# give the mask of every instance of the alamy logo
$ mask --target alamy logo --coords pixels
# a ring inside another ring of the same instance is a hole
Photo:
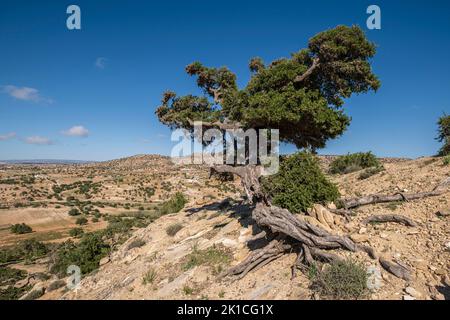
[[[171,141],[178,142],[172,149],[171,156],[174,162],[178,162],[180,158],[192,164],[223,165],[261,165],[263,169],[263,175],[271,175],[277,173],[279,168],[279,129],[249,129],[244,131],[243,129],[228,129],[224,131],[218,129],[212,128],[203,131],[202,121],[194,122],[193,130],[177,129],[172,132]],[[196,139],[197,144],[193,143]]]
[[[81,10],[79,6],[75,5],[71,5],[67,7],[66,13],[71,15],[67,17],[66,24],[66,25],[69,30],[80,30],[81,28]]]

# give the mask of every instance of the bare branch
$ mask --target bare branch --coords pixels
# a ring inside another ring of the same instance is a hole
[[[294,80],[295,83],[299,83],[302,82],[312,74],[316,68],[320,65],[319,58],[314,58],[311,67],[304,73],[302,75],[298,75]]]

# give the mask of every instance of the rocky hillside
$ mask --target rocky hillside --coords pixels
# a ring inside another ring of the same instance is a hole
[[[205,201],[201,193],[192,193],[193,200],[182,212],[161,217],[147,227],[136,231],[131,238],[109,257],[103,259],[99,270],[85,277],[81,282],[78,290],[59,289],[45,294],[41,299],[246,299],[303,299],[320,298],[311,288],[310,274],[299,272],[292,280],[291,267],[296,258],[295,254],[285,255],[240,279],[221,277],[223,270],[242,261],[250,251],[261,246],[261,240],[247,241],[259,230],[252,224],[251,209],[237,197],[228,200],[216,199]],[[405,282],[382,269],[376,260],[372,260],[362,253],[336,252],[342,256],[351,257],[361,262],[372,271],[381,275],[367,299],[449,299],[450,239],[450,192],[440,196],[406,202],[397,202],[364,206],[354,211],[355,215],[347,218],[333,214],[324,207],[316,206],[307,216],[299,217],[315,223],[337,234],[349,234],[355,242],[370,244],[377,252],[406,266],[412,270],[414,279]],[[361,181],[358,172],[332,177],[345,198],[375,193],[392,194],[399,192],[417,192],[430,190],[445,177],[450,175],[450,166],[444,166],[440,158],[422,158],[417,160],[385,161],[385,170]],[[363,219],[375,214],[401,214],[414,220],[418,226],[410,227],[396,223],[383,223],[363,224]]]

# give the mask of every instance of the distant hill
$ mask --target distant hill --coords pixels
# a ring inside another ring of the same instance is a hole
[[[74,160],[48,159],[31,159],[29,160],[0,160],[0,164],[40,164],[38,165],[45,164],[84,164],[95,163],[95,161]]]

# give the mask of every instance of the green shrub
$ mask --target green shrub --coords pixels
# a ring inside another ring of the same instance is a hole
[[[1,267],[0,270],[0,287],[2,287],[8,285],[15,284],[16,282],[25,278],[27,274],[27,272],[22,270],[6,267]]]
[[[362,180],[366,179],[385,170],[383,166],[381,165],[382,166],[378,166],[365,169],[359,176],[359,179]]]
[[[135,239],[137,240],[133,240],[128,246],[127,249],[129,250],[134,248],[138,248],[143,246],[147,243],[144,240],[140,239]]]
[[[84,234],[84,230],[81,228],[74,228],[70,230],[69,233],[70,236],[76,238],[80,237]]]
[[[159,213],[162,215],[173,213],[176,213],[183,209],[186,203],[188,202],[183,193],[177,192],[176,194],[172,196],[169,200],[161,204],[158,209]]]
[[[175,236],[178,231],[180,231],[183,227],[183,225],[179,223],[174,223],[167,227],[166,230],[167,235],[171,236]]]
[[[76,219],[76,224],[80,225],[84,225],[88,223],[88,222],[87,218],[83,217],[80,217]]]
[[[27,239],[12,247],[4,248],[0,250],[0,263],[6,263],[16,261],[21,261],[23,260],[28,261],[32,261],[36,259],[44,256],[48,253],[48,249],[45,244],[34,239]]]
[[[261,179],[263,190],[272,200],[273,204],[285,208],[294,213],[298,213],[304,211],[315,203],[322,203],[334,201],[339,197],[339,192],[336,186],[328,180],[322,172],[315,156],[306,152],[300,152],[282,159],[278,173]]]
[[[438,119],[438,128],[439,126],[437,140],[444,143],[444,144],[439,151],[439,155],[441,156],[445,156],[450,155],[450,115],[444,115]]]
[[[0,288],[0,300],[17,300],[24,295],[27,291],[31,289],[31,286],[25,286],[27,287],[18,288],[13,286],[9,286],[6,288]]]
[[[71,216],[76,216],[81,214],[79,210],[75,208],[73,208],[67,213]]]
[[[325,270],[320,272],[313,278],[312,289],[318,292],[322,296],[320,297],[335,299],[354,299],[363,298],[368,292],[367,283],[368,275],[365,267],[360,263],[349,260],[344,260],[339,262],[335,262],[325,268]]]
[[[215,267],[215,266],[224,264],[227,265],[231,259],[230,254],[226,250],[213,246],[209,248],[204,250],[199,250],[195,245],[192,251],[185,259],[185,261],[182,266],[184,271],[188,270],[196,266],[202,265],[206,265]]]
[[[448,156],[444,157],[443,161],[443,165],[450,165],[450,155],[446,155]]]
[[[365,168],[376,167],[380,167],[381,165],[377,158],[370,152],[365,153],[360,153],[348,154],[344,156],[341,156],[335,159],[330,165],[330,170],[329,168],[330,173],[335,174],[343,174],[357,171]]]
[[[20,223],[22,224],[16,224],[12,225],[10,229],[12,233],[19,234],[23,234],[30,233],[32,232],[32,228],[24,223]]]
[[[99,233],[88,233],[83,236],[78,244],[76,244],[69,240],[61,244],[56,251],[54,258],[54,262],[51,268],[51,272],[60,275],[66,275],[67,267],[73,265],[80,267],[82,274],[87,274],[98,268],[100,260],[110,252],[110,246],[102,239],[102,235]]]
[[[145,285],[150,283],[151,285],[154,282],[157,276],[157,274],[154,268],[150,268],[145,274],[143,278],[143,284]]]

